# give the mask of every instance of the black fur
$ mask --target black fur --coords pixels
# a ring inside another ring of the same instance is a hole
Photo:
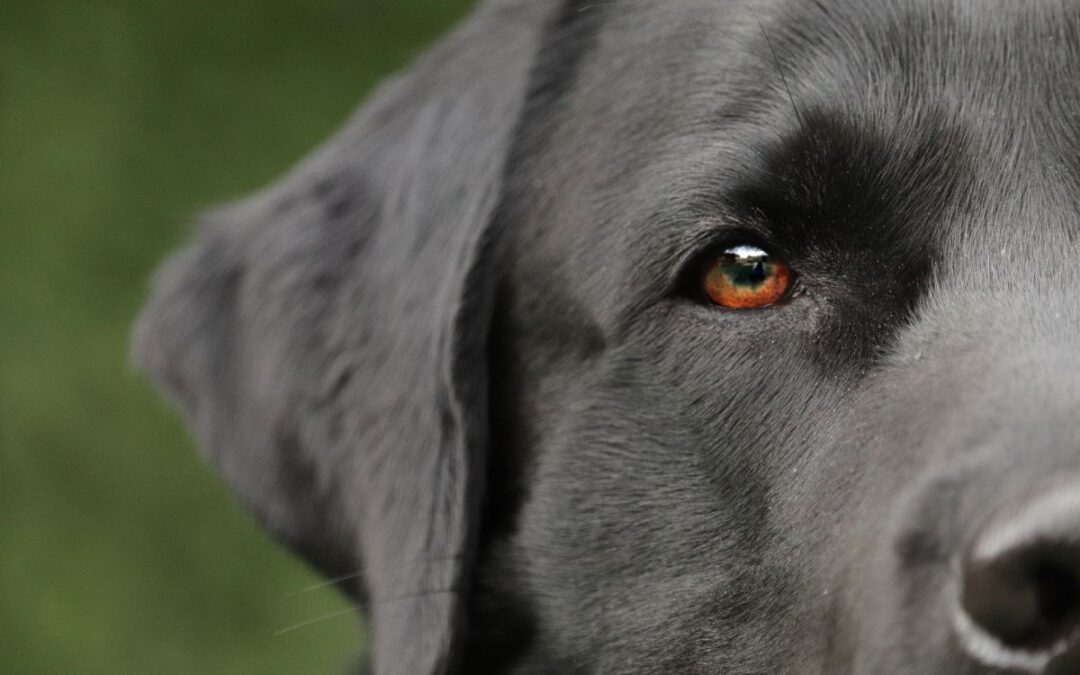
[[[343,132],[273,188],[210,217],[196,241],[166,266],[136,333],[136,357],[180,406],[239,497],[274,535],[329,575],[364,574],[343,588],[370,610],[375,673],[610,674],[782,673],[937,674],[998,672],[961,648],[949,619],[958,590],[955,561],[996,507],[1080,466],[1077,234],[1080,222],[1080,5],[1062,0],[672,0],[489,0],[470,21],[378,94]],[[703,298],[697,282],[710,254],[749,242],[785,258],[799,273],[799,288],[786,302],[752,312],[716,309]]]

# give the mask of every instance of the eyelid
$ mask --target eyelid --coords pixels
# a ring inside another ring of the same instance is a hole
[[[669,294],[686,296],[690,294],[691,284],[697,284],[701,273],[710,258],[723,252],[725,248],[742,245],[755,246],[780,257],[785,257],[771,241],[766,230],[755,223],[738,222],[722,219],[706,219],[698,222],[695,227],[689,228],[679,245],[679,252],[674,264],[672,273],[668,281]]]

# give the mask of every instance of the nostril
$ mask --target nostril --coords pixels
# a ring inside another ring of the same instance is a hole
[[[1072,633],[1080,619],[1080,581],[1077,571],[1057,562],[1048,560],[1034,567],[1033,582],[1035,588],[1038,622],[1044,626],[1049,634],[1057,634],[1057,640]]]
[[[1071,636],[1080,626],[1080,565],[1072,564],[1080,559],[1080,551],[1043,542],[1035,542],[988,559],[970,557],[965,565],[962,595],[962,605],[974,623],[1009,647],[1030,650],[1045,649]]]
[[[961,595],[961,606],[973,625],[996,640],[1006,649],[1028,652],[1060,651],[1080,637],[1080,490],[1074,488],[1045,493],[1015,508],[999,513],[982,529],[963,560]]]

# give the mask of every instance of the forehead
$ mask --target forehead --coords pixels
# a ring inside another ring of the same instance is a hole
[[[585,270],[596,277],[591,253],[601,248],[640,271],[642,262],[677,239],[713,198],[719,203],[750,176],[788,171],[787,188],[808,191],[822,175],[803,166],[820,160],[846,176],[831,175],[830,184],[874,182],[883,208],[916,200],[942,202],[933,189],[944,181],[962,181],[948,206],[938,202],[930,238],[976,240],[996,249],[1041,236],[1049,242],[1072,236],[1080,162],[1080,6],[1058,1],[1019,3],[997,0],[951,2],[906,0],[734,2],[692,0],[664,3],[624,0],[611,3],[582,2],[566,16],[581,29],[566,33],[587,46],[577,58],[549,63],[564,81],[562,99],[545,112],[543,157],[535,162],[546,218],[532,235],[533,242],[549,241],[572,283]],[[911,227],[929,228],[927,213],[918,213]]]
[[[919,115],[924,108],[940,104],[965,121],[978,122],[991,133],[1007,129],[1011,147],[1019,148],[1049,132],[1076,131],[1075,112],[1080,80],[1080,5],[1066,0],[943,0],[770,0],[762,1],[684,0],[668,3],[621,0],[608,3],[570,2],[578,8],[571,19],[593,27],[590,51],[571,75],[587,118],[589,101],[607,107],[609,123],[616,113],[665,106],[675,113],[717,115],[721,118],[755,118],[779,130],[791,121],[792,107],[817,107],[881,124]]]

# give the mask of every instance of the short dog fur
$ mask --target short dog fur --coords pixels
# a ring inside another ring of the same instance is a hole
[[[1051,0],[487,0],[472,17],[373,97],[340,133],[272,187],[208,215],[192,243],[166,263],[135,332],[135,358],[177,405],[240,500],[274,536],[339,584],[370,617],[373,672],[379,675],[496,674],[913,674],[1080,672],[1073,651],[1006,644],[1018,661],[966,648],[953,618],[964,581],[958,560],[995,512],[1080,470],[1080,302],[1080,2]],[[727,311],[702,300],[696,270],[719,247],[748,242],[783,257],[799,274],[798,289],[784,302],[757,310]]]

